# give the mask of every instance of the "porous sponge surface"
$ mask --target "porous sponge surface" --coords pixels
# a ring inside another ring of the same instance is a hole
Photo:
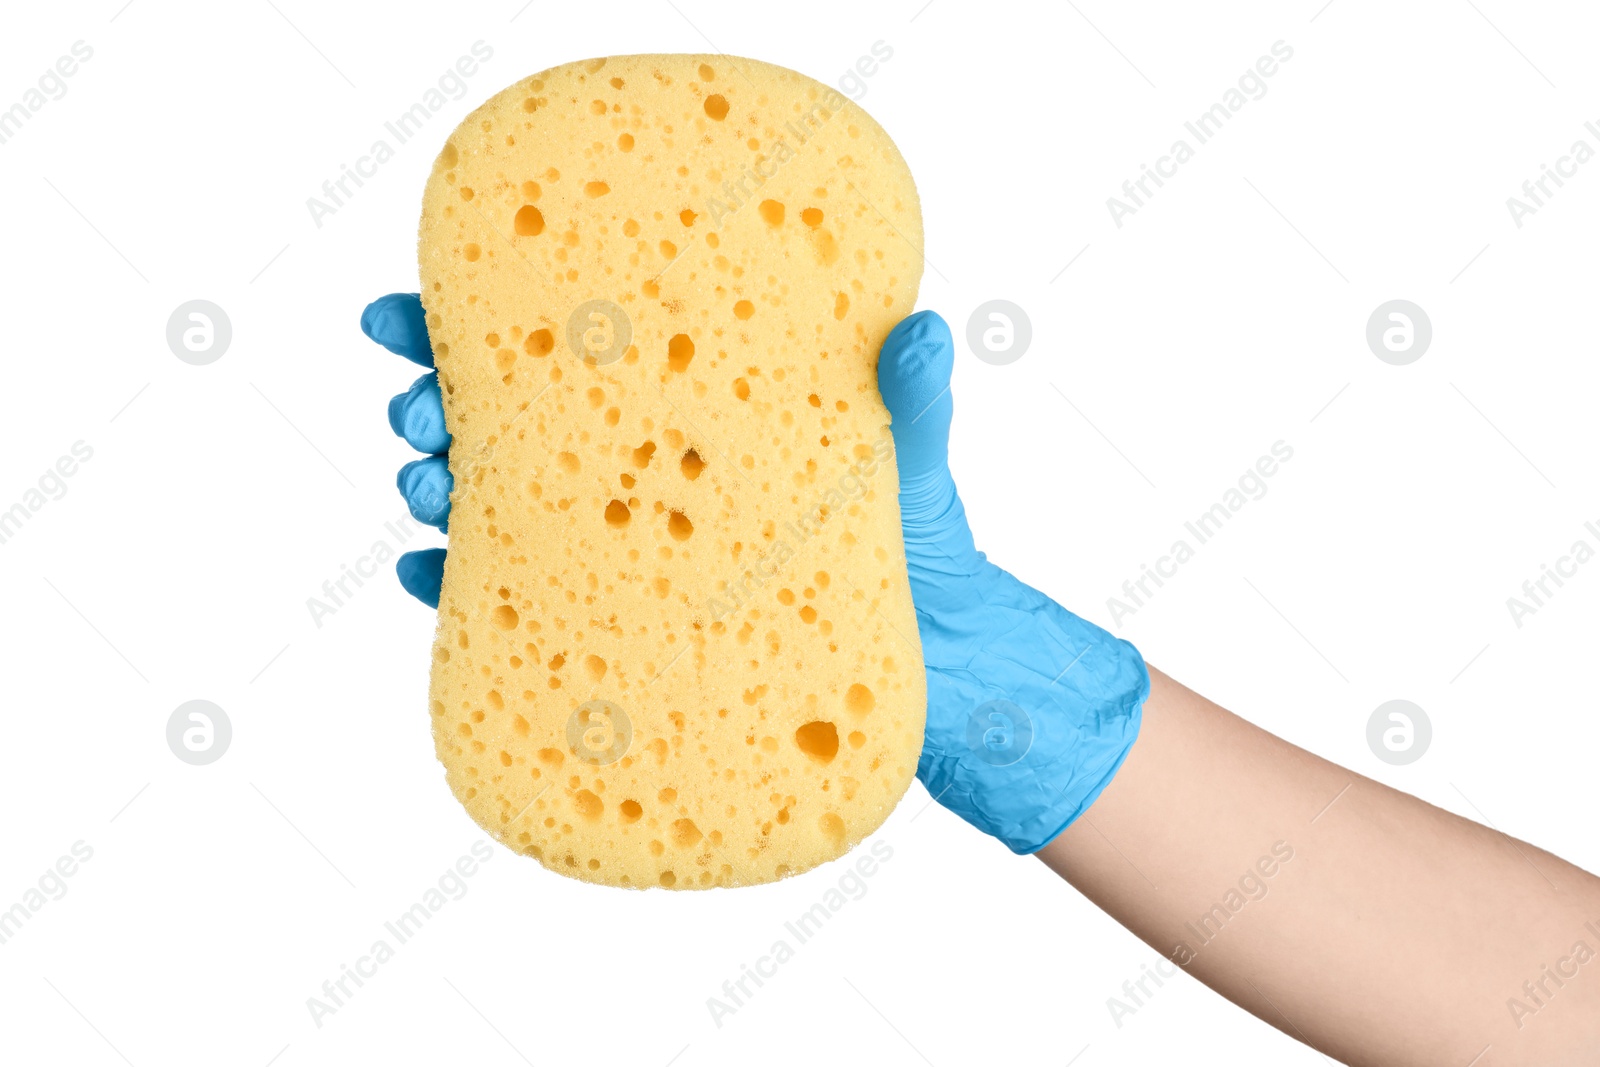
[[[860,108],[828,87],[782,67],[724,56],[650,55],[596,59],[555,68],[511,85],[468,116],[445,144],[426,187],[419,242],[422,294],[444,398],[455,484],[430,691],[435,744],[450,787],[475,820],[503,844],[571,877],[617,886],[695,888],[769,882],[840,856],[882,823],[913,779],[924,732],[925,680],[904,557],[889,420],[876,386],[876,355],[890,328],[913,309],[921,268],[921,216],[912,177],[888,135]]]

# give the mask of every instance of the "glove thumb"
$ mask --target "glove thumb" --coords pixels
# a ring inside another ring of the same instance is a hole
[[[964,513],[948,467],[948,442],[953,409],[950,385],[954,359],[952,335],[946,322],[930,309],[913,314],[897,324],[883,344],[878,365],[879,389],[889,410],[900,479],[900,503],[906,544],[927,544],[950,556],[974,551]]]

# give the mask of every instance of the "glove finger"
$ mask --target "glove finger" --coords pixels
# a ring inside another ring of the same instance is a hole
[[[947,473],[948,436],[952,412],[950,381],[955,356],[949,327],[938,314],[930,310],[913,314],[897,324],[883,344],[878,367],[879,387],[892,418],[891,429],[896,443],[897,461],[903,483]]]
[[[446,550],[441,547],[403,553],[396,561],[395,569],[401,585],[407,592],[432,608],[438,608]]]
[[[878,366],[879,388],[892,417],[891,426],[901,484],[900,499],[903,526],[908,541],[951,542],[942,548],[945,554],[970,552],[970,536],[948,467],[948,440],[953,408],[950,385],[955,352],[949,327],[937,313],[923,310],[901,321],[891,332],[882,349]]]
[[[432,367],[434,363],[425,317],[418,293],[392,293],[379,298],[365,308],[361,317],[361,327],[366,336],[393,352],[423,366]]]
[[[453,488],[453,479],[444,456],[429,456],[404,465],[399,471],[397,485],[412,515],[420,522],[446,530],[450,509],[450,494]]]
[[[440,388],[436,374],[431,373],[418,378],[407,391],[392,398],[388,410],[389,424],[396,434],[418,451],[431,454],[442,454],[448,449],[451,439],[446,429]]]

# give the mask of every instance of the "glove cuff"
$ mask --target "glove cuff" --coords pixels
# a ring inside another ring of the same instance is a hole
[[[933,640],[960,655],[928,670],[930,706],[973,709],[966,715],[931,718],[917,775],[942,804],[1021,855],[1043,848],[1088,809],[1110,783],[1137,739],[1150,684],[1143,658],[1133,645],[1078,617],[994,567],[980,595],[987,622],[980,632],[962,633],[943,628]],[[939,628],[940,613],[918,616],[923,627]]]

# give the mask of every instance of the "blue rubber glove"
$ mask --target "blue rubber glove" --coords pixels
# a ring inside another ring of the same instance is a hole
[[[1041,849],[1089,807],[1109,783],[1135,741],[1150,683],[1143,659],[1132,645],[1081,619],[992,563],[976,550],[946,459],[953,406],[949,385],[955,356],[950,331],[939,315],[926,310],[901,321],[885,341],[879,361],[879,386],[892,418],[908,570],[926,669],[928,696],[926,735],[917,775],[933,796],[953,812],[1021,854]]]
[[[1133,646],[1080,619],[977,553],[947,463],[954,350],[948,326],[933,312],[920,312],[901,322],[884,342],[879,365],[879,387],[891,414],[901,486],[900,501],[909,575],[927,674],[928,714],[918,777],[941,804],[1020,854],[1046,845],[1095,801],[1121,765],[1137,736],[1149,682],[1143,659]],[[432,364],[419,298],[395,293],[370,305],[362,317],[363,332],[385,347],[424,365]],[[442,453],[448,446],[436,376],[427,375],[390,403],[390,425],[418,449]],[[399,486],[414,516],[443,528],[448,515],[450,476],[439,455],[403,467]],[[444,550],[433,549],[403,554],[395,565],[404,589],[437,608]]]
[[[410,511],[419,521],[445,529],[453,483],[445,458],[451,439],[445,428],[442,399],[436,373],[431,372],[416,380],[407,392],[395,396],[388,405],[388,420],[394,432],[428,457],[402,466],[396,483]],[[362,312],[360,329],[372,340],[422,366],[433,367],[433,357],[419,294],[394,293],[377,299]],[[441,588],[445,549],[436,548],[404,553],[396,560],[396,571],[403,589],[437,609]]]

